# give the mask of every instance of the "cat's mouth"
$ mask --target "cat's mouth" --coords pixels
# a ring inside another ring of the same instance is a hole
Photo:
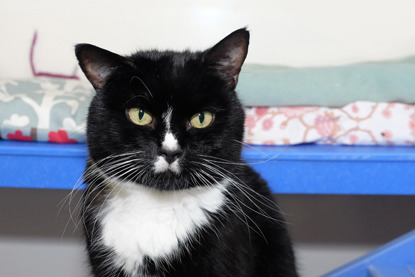
[[[180,174],[182,170],[180,164],[180,159],[169,160],[162,156],[158,156],[155,162],[153,167],[154,173],[158,174],[169,175],[173,174],[176,175],[180,175]]]

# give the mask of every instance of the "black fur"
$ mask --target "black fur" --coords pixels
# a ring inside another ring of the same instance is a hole
[[[90,106],[87,127],[87,136],[90,158],[84,177],[88,186],[84,194],[82,215],[84,222],[87,245],[92,270],[95,276],[127,276],[121,269],[111,268],[111,250],[93,246],[101,232],[97,213],[110,193],[106,185],[105,178],[96,171],[97,166],[108,175],[151,187],[157,190],[174,191],[212,184],[221,180],[225,175],[235,181],[225,196],[232,205],[227,205],[221,213],[211,215],[209,227],[199,230],[196,238],[183,247],[180,257],[156,260],[146,259],[142,271],[151,276],[261,276],[297,276],[293,251],[283,217],[274,202],[267,185],[254,171],[241,160],[241,155],[244,125],[244,112],[235,92],[239,72],[247,54],[249,34],[245,28],[234,32],[210,49],[200,52],[142,51],[126,58],[88,44],[76,45],[76,55],[82,69],[97,92]],[[173,107],[172,129],[183,151],[181,161],[182,171],[179,175],[168,173],[156,174],[150,169],[138,173],[139,169],[152,163],[159,152],[165,130],[162,121],[162,115],[169,107]],[[108,165],[115,165],[120,158],[114,156],[125,153],[141,153],[136,174],[126,174],[121,165],[120,170],[111,170]],[[126,110],[139,106],[152,114],[153,120],[148,126],[137,126],[127,119]],[[214,120],[210,127],[202,129],[188,127],[190,116],[202,111],[211,111],[214,115]],[[211,162],[217,164],[215,170],[204,167],[204,180],[197,179],[189,173],[202,167],[203,159],[201,155],[211,156]]]

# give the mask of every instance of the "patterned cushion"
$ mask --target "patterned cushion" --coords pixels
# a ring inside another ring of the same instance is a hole
[[[7,139],[29,141],[45,141],[63,143],[68,143],[85,142],[85,125],[88,107],[94,92],[89,84],[74,80],[69,80],[46,78],[36,78],[29,80],[0,80],[0,135],[2,139]]]
[[[249,144],[272,145],[288,145],[306,143],[357,145],[415,145],[415,105],[409,105],[401,103],[369,102],[358,101],[340,108],[333,108],[313,106],[303,107],[252,107],[246,109],[246,127],[245,142]]]

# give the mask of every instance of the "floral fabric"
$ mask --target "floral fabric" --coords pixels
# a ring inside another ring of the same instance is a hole
[[[306,143],[333,144],[358,145],[415,145],[415,105],[409,105],[398,103],[355,102],[341,108],[311,107],[252,107],[246,109],[246,127],[245,142],[249,144],[284,145]]]

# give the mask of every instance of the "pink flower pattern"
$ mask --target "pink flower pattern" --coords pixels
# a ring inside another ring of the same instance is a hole
[[[331,134],[332,134],[335,129],[336,126],[335,119],[331,117],[327,116],[318,115],[315,120],[314,124],[317,131],[321,136],[327,136]]]
[[[318,107],[280,107],[282,108],[278,108],[278,113],[280,113],[284,115],[287,119],[297,118],[300,117],[306,113],[313,112],[319,109]]]
[[[408,126],[409,124],[409,128],[411,131],[412,136],[415,137],[415,110],[414,113],[411,115],[410,120]]]
[[[359,107],[355,104],[352,105],[352,110],[354,113],[358,113],[359,111]]]
[[[269,118],[265,119],[262,123],[262,128],[265,132],[266,131],[270,130],[273,126],[273,122],[272,118]]]
[[[357,144],[355,143],[359,140],[358,136],[354,135],[350,135],[349,139],[351,144]]]
[[[267,114],[269,110],[269,107],[257,107],[255,110],[255,115],[259,118]]]
[[[388,130],[386,130],[382,132],[381,135],[387,140],[391,140],[393,136],[392,132]]]
[[[390,110],[386,109],[382,111],[382,115],[386,118],[390,118],[391,117],[391,113]]]
[[[256,124],[256,120],[254,115],[247,115],[245,120],[245,124],[248,129],[250,129],[254,128]]]
[[[379,145],[415,145],[415,105],[410,105],[399,103],[355,102],[341,108],[313,107],[251,107],[246,109],[246,125],[248,130],[244,140],[252,144],[275,145],[299,144],[304,143],[368,145],[372,144]]]

